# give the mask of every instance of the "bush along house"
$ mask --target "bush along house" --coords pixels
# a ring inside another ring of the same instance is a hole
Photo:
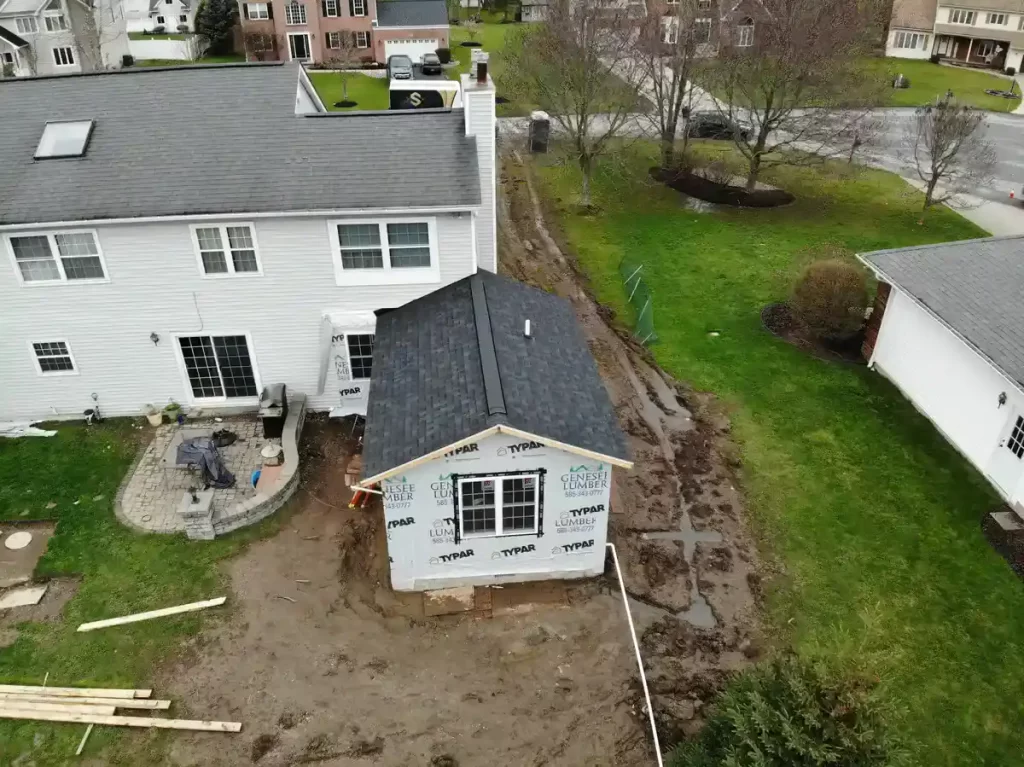
[[[299,65],[238,64],[0,80],[0,313],[0,421],[76,418],[95,406],[107,416],[131,416],[175,402],[192,411],[254,411],[264,385],[286,383],[288,393],[303,393],[311,410],[365,414],[373,367],[377,316],[483,270],[495,270],[495,103],[493,82],[462,79],[464,109],[327,114]],[[161,151],[153,152],[153,135],[160,135]]]
[[[598,575],[603,572],[613,467],[631,468],[616,416],[570,305],[562,299],[503,277],[482,271],[379,317],[364,446],[364,487],[378,486],[382,493],[393,589],[412,590]]]

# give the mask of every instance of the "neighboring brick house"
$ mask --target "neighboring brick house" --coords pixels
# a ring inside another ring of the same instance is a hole
[[[756,45],[758,23],[766,18],[767,12],[759,0],[649,0],[649,13],[660,15],[663,41],[666,45],[674,45],[678,42],[680,25],[684,19],[693,19],[698,44],[697,55],[705,57],[714,57],[724,44],[742,48],[752,47]]]
[[[357,49],[365,51],[365,60],[384,63],[389,55],[404,53],[417,60],[426,52],[448,46],[449,36],[447,10],[444,0],[309,0],[270,0],[266,2],[240,2],[240,13],[247,58],[251,60],[295,60],[307,62],[329,62],[334,52],[343,46],[343,35],[350,35]]]

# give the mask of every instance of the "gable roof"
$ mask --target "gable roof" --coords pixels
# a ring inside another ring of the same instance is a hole
[[[1024,386],[1024,279],[1024,236],[988,238],[873,252],[859,256],[879,277],[913,298],[1013,381]]]
[[[449,26],[449,21],[447,7],[445,0],[380,0],[377,4],[377,27],[442,26]]]
[[[475,138],[465,136],[463,111],[428,110],[297,116],[294,111],[301,69],[297,65],[249,64],[147,70],[142,68],[95,74],[0,80],[0,220],[1,224],[209,214],[479,206],[480,190]],[[36,161],[32,157],[46,121],[94,119],[95,123],[87,153],[78,159]]]
[[[28,42],[13,32],[0,25],[0,39],[1,39],[9,43],[16,48],[20,48],[28,46]]]
[[[9,0],[5,3],[0,3],[0,15],[35,15],[47,4],[49,0]]]
[[[151,15],[160,11],[161,7],[166,4],[163,0],[150,0],[149,10]],[[182,7],[187,10],[192,6],[190,0],[178,0]]]
[[[925,30],[931,31],[936,21],[937,4],[938,0],[894,0],[890,26],[894,28],[901,28]]]
[[[625,465],[630,465],[625,443],[607,393],[570,304],[566,300],[502,276],[482,271],[378,317],[363,455],[365,481],[396,470],[410,462],[496,427],[525,433]],[[524,336],[524,321],[531,320],[531,337]]]

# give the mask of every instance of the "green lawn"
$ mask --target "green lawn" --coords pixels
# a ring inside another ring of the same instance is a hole
[[[131,40],[185,40],[191,35],[176,33],[152,34],[147,34],[139,32],[132,32],[127,34]]]
[[[97,427],[61,426],[57,437],[0,440],[0,519],[57,518],[57,530],[36,570],[37,578],[78,575],[80,583],[76,596],[64,606],[62,622],[21,624],[17,642],[0,650],[0,679],[5,683],[41,684],[47,672],[50,686],[146,687],[156,666],[181,649],[183,641],[197,633],[204,622],[219,620],[225,610],[179,616],[83,634],[74,631],[81,622],[173,605],[219,595],[227,585],[217,562],[240,551],[247,542],[281,524],[273,519],[229,537],[211,542],[188,541],[182,536],[148,535],[132,532],[115,519],[112,505],[117,489],[136,452],[139,433],[129,420],[114,420]],[[85,728],[80,725],[0,721],[0,764],[68,764]],[[166,744],[166,736],[98,727],[90,738],[84,754],[102,764],[133,765],[158,763],[155,757]]]
[[[944,97],[947,90],[951,90],[960,102],[988,110],[1003,112],[1013,111],[1020,103],[1020,98],[1008,99],[987,95],[985,89],[1008,90],[1014,81],[985,71],[946,66],[927,61],[892,58],[867,59],[864,65],[888,81],[898,73],[905,75],[910,81],[910,87],[906,89],[890,89],[887,105],[899,107],[918,106],[934,102],[936,97]]]
[[[342,79],[339,73],[308,71],[311,81],[329,111],[352,111],[385,110],[390,108],[388,78],[378,78],[354,72],[348,79],[348,99],[357,102],[356,106],[347,108],[337,108],[333,105],[342,99]]]
[[[516,24],[482,23],[476,27],[476,41],[481,43],[482,49],[489,53],[489,72],[495,82],[498,96],[503,96],[502,88],[505,71],[504,51],[508,34],[521,25]],[[461,46],[462,42],[470,40],[469,30],[465,27],[452,25],[451,29],[450,44],[453,58],[459,62],[459,67],[446,69],[449,79],[459,80],[461,74],[469,73],[472,47]],[[497,105],[498,116],[505,117],[527,115],[533,107],[529,105],[509,102]]]
[[[195,61],[164,59],[151,59],[137,60],[134,66],[141,67],[175,67],[196,65],[213,64],[245,63],[245,57],[242,55],[227,55],[223,56],[208,56]]]
[[[631,316],[617,268],[623,256],[644,264],[654,293],[654,318],[661,341],[651,349],[663,367],[696,387],[716,393],[729,410],[742,455],[743,480],[752,526],[767,556],[778,558],[784,569],[771,582],[766,615],[775,644],[878,674],[882,692],[904,715],[893,727],[909,741],[913,765],[1019,765],[1024,746],[1024,598],[1020,582],[980,536],[979,520],[996,499],[985,483],[889,382],[863,367],[818,361],[764,332],[758,314],[766,303],[783,298],[810,248],[834,241],[858,251],[980,236],[978,228],[946,209],[932,210],[921,224],[921,196],[893,174],[838,165],[822,170],[783,170],[771,178],[800,197],[785,209],[695,213],[682,206],[678,193],[650,182],[645,170],[656,161],[653,147],[644,147],[626,166],[598,174],[594,191],[599,213],[586,215],[577,210],[578,176],[571,163],[541,168],[541,187],[601,299],[623,317]]]

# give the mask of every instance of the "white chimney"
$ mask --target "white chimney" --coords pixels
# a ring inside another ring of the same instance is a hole
[[[478,267],[493,272],[497,272],[496,223],[496,115],[495,86],[489,74],[484,70],[484,82],[469,74],[461,74],[461,83],[466,135],[476,137],[481,193],[481,209],[476,222],[477,256]]]

